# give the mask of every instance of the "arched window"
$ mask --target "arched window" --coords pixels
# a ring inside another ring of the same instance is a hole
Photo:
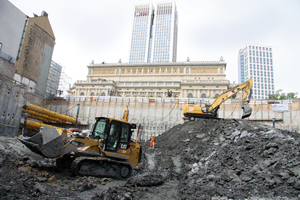
[[[105,96],[105,93],[103,92],[102,91],[101,96]]]
[[[91,96],[95,96],[95,93],[93,92],[89,95]]]
[[[220,94],[215,94],[214,98],[217,98],[219,95]]]
[[[201,98],[206,98],[206,94],[202,93],[204,94],[201,94]]]
[[[193,94],[189,93],[188,96],[188,98],[193,98]]]
[[[84,93],[82,92],[81,91],[80,96],[84,96]]]

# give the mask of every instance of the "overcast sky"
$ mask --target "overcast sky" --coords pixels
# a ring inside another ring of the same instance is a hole
[[[177,61],[186,61],[187,56],[192,61],[218,61],[221,55],[227,64],[226,73],[226,78],[232,82],[238,82],[238,50],[249,44],[268,45],[273,46],[273,60],[275,79],[275,90],[282,89],[284,93],[297,92],[300,97],[300,67],[298,63],[298,55],[300,58],[300,0],[177,0],[176,3],[179,17],[178,22],[178,48]],[[134,5],[151,2],[155,3],[161,1],[137,0],[87,0],[83,1],[67,0],[8,0],[29,17],[33,17],[33,13],[40,15],[43,9],[47,12],[56,40],[52,60],[64,66],[66,74],[72,78],[72,83],[78,80],[86,80],[87,66],[93,59],[97,64],[103,61],[107,63],[117,63],[121,57],[122,62],[128,62],[131,32],[133,17]]]

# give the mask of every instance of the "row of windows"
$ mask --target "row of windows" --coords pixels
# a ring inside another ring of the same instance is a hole
[[[258,83],[254,83],[254,88],[260,89],[258,88],[263,89],[269,89],[270,91],[271,87],[273,91],[274,89],[274,85],[272,85],[272,88],[270,84],[265,84],[261,83],[263,84]]]
[[[253,50],[253,56],[268,57],[269,57],[269,52],[256,51]],[[252,51],[250,49],[249,51],[249,55],[252,55]],[[270,52],[270,56],[272,59],[272,52]],[[256,54],[254,53],[256,52]]]
[[[139,32],[140,33],[133,33],[132,35],[132,39],[136,39],[134,40],[138,39],[147,38],[147,33],[143,33]]]
[[[254,77],[250,76],[252,79],[253,77],[253,79],[255,83],[258,82],[262,82],[263,84],[263,82],[267,83],[271,83],[274,84],[274,79],[272,78],[268,78],[258,77]]]
[[[252,74],[252,70],[250,70],[250,75],[252,75],[257,76],[255,75],[260,76],[265,76],[266,78],[266,76],[270,77],[270,72],[263,71],[265,72],[261,71],[256,71],[254,70]],[[273,72],[271,72],[271,77],[273,77]]]
[[[135,54],[140,54],[142,51],[143,55],[146,50],[146,46],[132,46],[130,51],[131,55],[132,53]]]
[[[264,50],[266,49],[266,51],[272,51],[272,48],[265,47],[267,48],[263,47],[253,46],[249,46],[249,49]]]
[[[269,94],[274,94],[274,91],[270,91],[258,90],[254,90],[254,95],[263,95],[267,96]]]
[[[257,57],[253,57],[253,63],[268,64],[271,64],[272,66],[273,62],[272,64],[272,59],[270,59],[266,58],[268,59],[262,58],[264,59]],[[250,63],[252,63],[252,57],[250,57]],[[269,59],[270,61],[270,63],[269,63]],[[267,63],[266,62],[267,60]]]
[[[257,65],[257,67],[254,63],[253,65],[253,69],[257,69],[270,71],[270,68],[272,72],[273,70],[273,66],[272,66],[266,65],[268,66],[264,65],[265,66],[259,65],[261,66]],[[252,69],[252,64],[250,64],[250,69]],[[247,65],[246,68],[247,70]]]
[[[162,16],[163,15],[164,16],[168,16],[172,14],[172,9],[160,9],[162,10],[157,10],[157,15]]]

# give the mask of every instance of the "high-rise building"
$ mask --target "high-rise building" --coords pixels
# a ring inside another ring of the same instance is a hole
[[[272,47],[264,45],[255,45],[249,44],[244,48],[239,50],[238,61],[238,79],[239,83],[246,81],[250,78],[254,79],[253,80],[253,90],[252,97],[256,99],[264,99],[268,98],[268,94],[274,94],[274,81],[273,60]]]
[[[136,5],[134,11],[133,24],[130,49],[129,63],[161,62],[176,62],[177,54],[177,43],[178,21],[178,17],[177,10],[175,2],[167,2],[165,3],[157,3],[155,7],[151,4]]]

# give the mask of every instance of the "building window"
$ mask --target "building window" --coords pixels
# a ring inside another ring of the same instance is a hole
[[[201,98],[206,98],[206,94],[202,93],[204,94],[201,94]]]
[[[84,96],[84,93],[82,92],[81,91],[80,96]]]
[[[188,96],[188,98],[193,98],[193,94],[189,93]]]

